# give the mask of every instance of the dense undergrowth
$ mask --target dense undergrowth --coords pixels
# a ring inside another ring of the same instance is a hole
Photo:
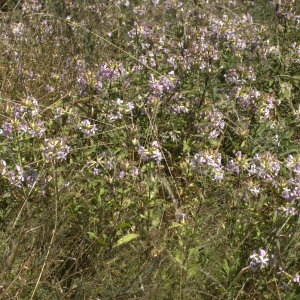
[[[130,0],[108,1],[2,1],[0,49],[1,106],[0,121],[0,173],[1,299],[300,299],[300,231],[299,227],[300,169],[300,14],[297,1],[283,1],[281,6],[263,1],[168,1],[158,0],[138,1]]]

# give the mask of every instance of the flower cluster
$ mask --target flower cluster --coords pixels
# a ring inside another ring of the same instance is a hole
[[[298,177],[296,178],[300,179],[300,155],[297,156],[289,155],[286,160],[286,166],[291,173],[290,175],[293,176]]]
[[[96,133],[97,129],[96,125],[91,123],[89,120],[82,120],[79,124],[75,126],[75,129],[77,129],[83,133],[85,137],[87,137]]]
[[[240,85],[242,86],[236,86],[232,89],[227,97],[229,100],[234,99],[235,100],[235,104],[238,109],[238,111],[242,113],[247,112],[253,113],[256,109],[257,104],[258,100],[261,95],[261,93],[257,90],[250,86],[244,85]]]
[[[206,111],[200,113],[200,118],[201,122],[199,126],[198,127],[198,132],[201,134],[205,134],[210,139],[215,139],[219,136],[220,136],[225,126],[225,123],[223,118],[223,114],[219,111],[215,109],[214,110]]]
[[[157,141],[153,141],[150,147],[146,149],[145,147],[139,145],[138,152],[139,155],[143,161],[146,161],[151,158],[152,159],[159,165],[163,158],[163,155],[161,151],[161,147]]]
[[[244,171],[248,170],[248,163],[249,159],[246,158],[248,157],[244,155],[240,152],[242,151],[237,151],[235,155],[235,158],[230,160],[228,164],[226,165],[226,169],[231,172],[235,174],[239,174]]]
[[[86,164],[85,164],[89,171],[94,176],[98,176],[105,173],[113,171],[117,176],[118,179],[130,178],[134,178],[138,176],[139,174],[139,169],[134,166],[128,161],[124,161],[118,162],[117,158],[113,156],[108,155],[108,154],[104,152],[99,155],[97,155],[95,159],[91,159],[87,160]]]
[[[46,130],[43,121],[39,120],[33,120],[33,121],[26,123],[20,124],[18,127],[19,134],[20,133],[27,133],[29,136],[34,137],[41,137],[45,134]]]
[[[91,159],[87,160],[86,165],[86,166],[94,176],[97,176],[103,172],[101,171],[110,171],[115,169],[116,167],[116,165],[115,158],[110,156],[106,153],[104,152],[97,156],[95,159]]]
[[[35,185],[37,181],[38,175],[37,171],[30,167],[24,169],[24,168],[18,165],[15,165],[14,169],[10,171],[7,170],[6,166],[6,162],[3,160],[1,160],[2,174],[3,175],[7,178],[10,184],[14,187],[18,187],[20,188],[24,186],[31,187]]]
[[[22,37],[24,33],[24,24],[22,23],[11,23],[10,26],[10,30],[13,35],[13,36],[18,37]]]
[[[176,86],[177,82],[176,75],[175,77],[174,72],[169,72],[169,74],[165,76],[159,76],[159,78],[158,79],[154,79],[154,77],[151,73],[150,78],[149,88],[151,92],[155,95],[161,95],[164,93],[168,93],[174,90]]]
[[[70,146],[67,145],[65,139],[63,138],[50,138],[44,140],[44,144],[42,148],[42,151],[44,154],[46,161],[56,160],[59,161],[63,161],[67,159],[67,155],[69,154],[70,150]]]
[[[140,25],[136,22],[134,23],[135,27],[133,29],[128,32],[128,36],[132,38],[138,38],[136,37],[142,38],[140,37],[146,38],[151,37],[153,34],[154,33],[152,29],[148,26],[144,25]]]
[[[21,134],[19,135],[27,134],[31,137],[41,137],[45,134],[46,130],[45,126],[43,121],[39,119],[39,105],[37,100],[31,96],[26,97],[28,98],[23,99],[21,103],[9,104],[6,108],[6,112],[10,117],[10,121],[4,121],[0,130],[0,133],[7,138],[12,138],[14,133]]]
[[[115,81],[119,79],[126,74],[126,71],[121,62],[115,62],[111,61],[111,62],[99,65],[97,72],[96,70],[95,83],[95,87],[97,90],[101,90],[104,84],[104,83],[109,82]]]
[[[271,182],[275,185],[276,185],[276,177],[277,177],[280,170],[280,161],[273,155],[269,152],[265,152],[261,154],[255,154],[253,158],[249,163],[249,176],[254,175],[260,178]]]
[[[211,176],[213,181],[222,181],[224,177],[224,167],[222,166],[221,159],[221,154],[217,152],[209,151],[210,150],[206,151],[205,151],[198,153],[195,154],[191,162],[191,167],[198,173]]]
[[[240,173],[248,174],[248,176],[254,176],[267,182],[271,182],[274,186],[278,185],[277,181],[279,173],[281,167],[280,162],[276,157],[269,152],[265,152],[261,154],[255,154],[252,159],[248,158],[245,154],[244,156],[241,151],[237,151],[234,158],[230,159],[228,164],[226,165],[225,169],[233,174],[242,174]],[[253,196],[258,196],[261,190],[260,185],[256,180],[249,180],[247,183],[247,189]]]
[[[265,250],[261,249],[257,250],[259,251],[254,251],[250,256],[250,261],[249,266],[252,271],[256,271],[261,270],[269,266],[270,264],[270,259],[269,255]]]
[[[292,204],[296,204],[300,199],[300,155],[296,156],[289,155],[286,160],[286,164],[285,162],[286,167],[289,172],[289,178],[286,183],[286,184],[287,185],[282,188],[282,194],[283,198]]]
[[[280,161],[273,155],[269,152],[265,152],[261,154],[255,154],[253,158],[249,159],[246,155],[243,155],[241,151],[237,151],[234,158],[230,159],[228,164],[224,167],[221,162],[221,153],[208,150],[195,154],[191,162],[191,165],[194,170],[201,174],[209,174],[213,180],[221,181],[224,176],[224,170],[234,174],[239,174],[243,172],[251,176],[255,176],[266,181],[266,182],[270,182],[275,186],[277,186],[277,181],[280,169],[281,169]],[[259,193],[258,185],[254,184],[249,185],[249,189],[252,193],[257,194]]]
[[[27,0],[22,3],[22,11],[25,13],[36,13],[41,11],[42,7],[38,0]]]
[[[242,85],[248,83],[254,82],[256,79],[253,69],[251,66],[246,67],[242,65],[241,64],[238,68],[229,70],[224,76],[226,82],[237,85]]]
[[[136,105],[132,102],[125,102],[119,98],[117,99],[116,99],[110,107],[111,111],[108,115],[108,119],[112,121],[118,120],[122,119],[125,115],[129,115],[132,117],[133,110],[135,106]]]
[[[257,114],[259,120],[263,122],[267,120],[272,120],[275,113],[275,109],[280,105],[281,101],[272,94],[271,93],[261,92],[245,82],[241,84],[236,84],[233,88],[229,90],[227,95],[224,95],[228,101],[228,103],[232,103],[235,109],[239,114],[241,116],[250,116],[254,114]],[[231,81],[235,80],[239,81],[238,76],[234,73],[229,74],[233,77],[229,80]]]
[[[281,102],[279,99],[275,99],[273,95],[269,94],[264,94],[262,100],[261,98],[261,103],[259,109],[260,120],[270,120],[272,115],[271,112],[271,111],[275,109]]]
[[[256,197],[260,194],[261,190],[260,185],[256,182],[254,182],[250,180],[250,181],[247,182],[247,189],[250,193]]]
[[[245,52],[252,53],[258,48],[261,42],[261,38],[258,33],[258,30],[254,24],[253,20],[251,15],[247,14],[248,15],[242,15],[239,17],[232,18],[227,15],[223,15],[220,19],[212,15],[209,19],[209,27],[211,31],[212,35],[214,39],[219,41],[221,45],[224,49],[228,49],[234,53],[238,56]]]

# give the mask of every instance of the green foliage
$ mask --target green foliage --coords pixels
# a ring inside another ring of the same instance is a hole
[[[6,1],[2,9],[0,43],[1,112],[0,117],[0,215],[1,299],[298,299],[300,292],[299,238],[300,160],[299,135],[300,119],[300,57],[298,4],[284,2],[277,8],[261,1],[208,1],[27,1]]]

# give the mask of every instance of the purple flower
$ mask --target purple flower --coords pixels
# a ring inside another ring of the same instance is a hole
[[[13,127],[10,123],[6,122],[4,122],[2,126],[1,132],[0,133],[6,137],[6,138],[10,138],[13,131]]]
[[[32,117],[37,116],[39,112],[39,106],[38,102],[34,97],[30,96],[29,96],[25,99],[24,103],[25,107],[24,111],[25,111]]]
[[[15,167],[13,171],[11,171],[7,172],[7,177],[11,185],[17,187],[22,187],[23,183],[25,180],[24,175],[24,171],[22,167],[18,165],[15,165]]]
[[[147,150],[146,151],[145,147],[141,146],[139,146],[138,151],[138,153],[143,161],[145,161],[149,159],[149,155],[148,157],[149,154]]]
[[[170,92],[174,90],[176,86],[177,80],[174,74],[174,72],[169,72],[169,74],[165,76],[159,76],[159,78],[158,79],[154,79],[154,77],[151,73],[150,77],[149,88],[151,92],[155,95],[161,95],[165,92]]]
[[[118,175],[118,178],[123,179],[125,178],[126,174],[124,171],[120,171]]]
[[[46,161],[49,161],[53,159],[55,160],[62,161],[66,160],[67,156],[68,155],[70,151],[70,147],[65,143],[65,139],[61,138],[56,138],[52,139],[45,139],[44,141],[44,145],[42,149],[42,151],[44,154]]]
[[[154,93],[153,94],[159,95],[163,94],[164,88],[164,87],[160,82],[159,80],[155,80],[153,75],[151,73],[150,77],[150,81],[149,86],[150,90]]]
[[[257,252],[253,252],[252,256],[251,254],[250,257],[250,261],[249,266],[252,271],[262,270],[264,268],[269,266],[270,261],[269,256],[265,250],[261,249],[260,248]]]
[[[106,64],[106,63],[99,66],[96,76],[97,80],[97,82],[101,82],[100,84],[101,88],[102,86],[103,81],[110,81],[119,79],[126,71],[122,64],[118,62],[110,62],[110,65]]]
[[[108,67],[107,64],[103,64],[102,66],[101,64],[97,73],[97,77],[100,79],[109,79],[113,78],[114,74],[115,74],[114,70]]]
[[[92,170],[92,174],[96,176],[100,174],[100,170],[97,168],[93,168]]]
[[[281,207],[281,209],[286,215],[295,216],[297,213],[297,209],[295,207],[291,206],[287,206],[285,207]]]
[[[20,134],[24,134],[24,133],[28,132],[28,126],[27,121],[24,120],[24,121],[20,123],[18,121],[18,127],[17,125],[18,131]]]
[[[33,187],[35,184],[38,178],[38,174],[36,170],[35,170],[31,167],[29,167],[29,169],[23,172],[23,176],[24,180],[23,180],[26,185],[30,187]]]
[[[277,183],[273,180],[277,177],[280,170],[280,163],[278,159],[273,155],[269,152],[266,152],[262,154],[255,154],[252,160],[249,165],[249,169],[248,171],[249,175],[256,175],[256,176],[266,180],[267,181],[271,181],[275,184]]]
[[[40,120],[39,120],[28,123],[27,132],[31,137],[42,137],[44,134],[46,130],[45,126],[44,128],[44,123]]]
[[[54,120],[57,120],[63,116],[64,112],[64,111],[61,107],[57,107],[59,108],[56,108],[56,111],[54,116]]]
[[[293,276],[293,280],[294,282],[299,284],[300,286],[300,275],[298,274],[296,274]]]
[[[200,114],[200,119],[204,121],[202,125],[202,122],[198,128],[198,132],[200,133],[207,134],[210,139],[214,139],[218,137],[222,132],[225,126],[225,123],[223,119],[223,115],[220,111],[214,110],[210,111],[202,112]]]
[[[224,168],[221,163],[221,154],[217,152],[209,151],[202,151],[204,152],[196,153],[194,157],[191,162],[191,167],[198,173],[211,176],[213,181],[222,181],[224,177],[224,172],[223,168]]]
[[[153,141],[151,144],[151,148],[150,146],[147,150],[145,147],[141,146],[139,146],[138,151],[139,156],[140,154],[141,159],[145,161],[151,158],[159,165],[163,158],[163,155],[161,151],[160,150],[160,146],[158,142],[157,141]]]
[[[15,105],[13,109],[14,113],[14,117],[15,119],[19,119],[23,118],[24,113],[27,111],[26,107],[18,105]]]
[[[42,6],[39,2],[38,0],[26,0],[28,1],[24,1],[24,3],[22,5],[22,11],[28,13],[33,13],[40,12],[42,8]]]
[[[238,151],[237,150],[235,159],[232,159],[228,162],[230,163],[226,165],[226,169],[231,172],[237,174],[238,174],[243,170],[247,170],[248,168],[248,161],[246,156],[242,155],[241,151]]]
[[[1,175],[5,175],[7,172],[6,161],[1,159],[0,162],[0,173]]]
[[[161,150],[155,149],[151,151],[151,158],[155,160],[158,165],[162,160],[162,153],[159,151]]]
[[[84,136],[87,137],[87,136],[95,134],[97,130],[97,128],[95,124],[91,124],[89,120],[82,120],[79,125],[77,125],[74,127],[84,133]]]
[[[130,175],[133,177],[135,177],[139,175],[139,169],[137,168],[135,168],[131,170]]]
[[[11,31],[13,34],[14,35],[20,37],[24,34],[24,24],[22,23],[12,23],[11,27]]]
[[[113,121],[118,120],[123,118],[123,117],[122,113],[118,112],[114,113],[116,114],[112,114],[108,116],[109,119]]]
[[[134,108],[134,103],[132,102],[127,102],[125,106],[126,106],[126,110],[125,108],[126,112],[132,112],[132,111]]]
[[[189,111],[189,110],[186,106],[182,105],[172,105],[170,108],[171,111],[176,114],[184,113],[188,113]]]
[[[101,80],[97,80],[96,85],[95,86],[98,91],[102,89],[103,85],[102,81]]]
[[[161,148],[160,147],[159,143],[157,141],[153,141],[151,144],[151,146],[157,149]]]
[[[226,165],[226,169],[231,172],[237,174],[241,173],[240,172],[240,167],[236,164],[235,160],[232,159],[228,162],[230,163]]]
[[[289,155],[286,160],[286,166],[296,177],[300,177],[300,155],[296,157],[294,157],[291,155]]]
[[[296,202],[295,201],[300,199],[300,180],[297,178],[290,178],[287,182],[287,186],[286,186],[282,188],[282,194],[283,198],[292,203]]]
[[[256,184],[251,181],[247,184],[248,191],[256,197],[258,196],[261,190],[259,186],[259,185]]]
[[[238,66],[237,69],[232,69],[227,72],[224,76],[226,82],[237,85],[242,85],[248,82],[252,82],[256,80],[256,77],[252,68],[253,67]]]

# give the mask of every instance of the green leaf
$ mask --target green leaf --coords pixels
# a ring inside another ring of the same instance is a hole
[[[229,278],[230,270],[230,268],[227,260],[225,258],[224,263],[222,267],[222,270],[225,277],[227,279]]]
[[[139,234],[131,233],[128,234],[118,240],[114,247],[116,247],[129,242],[138,237],[139,237]]]
[[[117,226],[118,229],[128,227],[132,226],[128,223],[124,222],[120,222]]]
[[[178,227],[182,227],[184,226],[180,223],[176,223],[172,224],[170,227],[169,225],[169,229],[178,228]]]
[[[90,147],[86,150],[84,152],[85,155],[87,156],[95,152],[96,150],[96,146],[92,146]]]
[[[106,240],[103,238],[98,237],[95,233],[91,232],[87,232],[87,233],[92,240],[95,240],[100,244],[104,246],[108,245],[107,244]]]
[[[282,153],[281,154],[282,157],[284,157],[292,153],[296,153],[295,154],[300,150],[297,148],[291,148],[286,151]]]
[[[183,261],[179,256],[175,256],[174,259],[182,266],[183,265]]]
[[[186,152],[190,152],[191,148],[189,144],[190,140],[189,142],[189,138],[188,140],[184,140],[183,143],[183,152],[185,153]]]
[[[196,276],[197,275],[198,267],[198,266],[194,264],[195,265],[191,265],[188,269],[187,274],[187,278],[189,279]]]

